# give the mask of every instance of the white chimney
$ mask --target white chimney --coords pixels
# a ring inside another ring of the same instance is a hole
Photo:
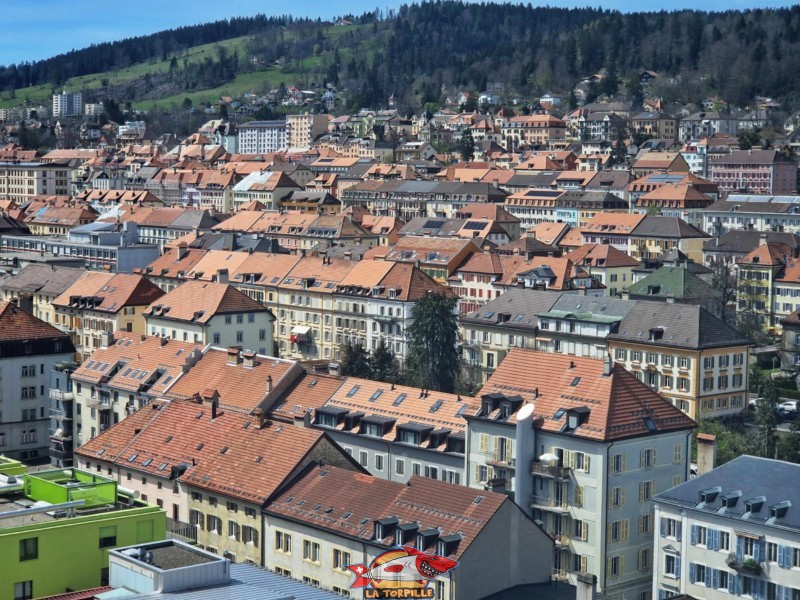
[[[516,464],[514,490],[514,497],[516,502],[527,516],[532,517],[532,512],[530,504],[533,493],[533,477],[531,471],[531,465],[535,457],[535,436],[533,428],[533,420],[534,406],[532,402],[523,406],[517,413],[516,438],[515,442],[516,450]]]

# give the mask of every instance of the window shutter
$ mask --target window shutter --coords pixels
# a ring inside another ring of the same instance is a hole
[[[476,482],[480,482],[480,465],[475,464],[474,481]]]
[[[695,583],[696,579],[696,567],[694,563],[690,563],[689,575],[689,579],[691,583]]]
[[[756,541],[753,545],[753,556],[756,563],[759,563],[761,560],[761,543],[760,541]]]
[[[567,466],[571,469],[575,468],[576,461],[575,457],[576,453],[574,451],[570,451],[566,453],[567,462]]]
[[[736,585],[737,577],[735,573],[729,573],[728,582],[728,592],[731,594],[735,594],[736,590]]]
[[[691,525],[690,534],[690,541],[691,545],[696,545],[697,543],[697,525]]]
[[[667,519],[661,516],[660,521],[660,534],[661,538],[666,536],[667,524]],[[641,530],[641,525],[640,527],[640,532]]]
[[[583,523],[582,521],[582,528],[581,535],[582,541],[588,541],[588,523],[584,521]],[[584,560],[585,562],[586,557],[582,557],[582,564]]]
[[[625,556],[621,555],[618,558],[618,567],[619,565],[618,572],[618,576],[622,576],[624,572],[624,557]]]
[[[716,551],[720,550],[720,530],[712,530],[713,534],[712,541],[713,546],[713,550],[717,550]]]
[[[629,521],[630,520],[626,519],[622,522],[622,526],[621,539],[626,540],[628,539],[629,535]]]
[[[624,506],[625,505],[626,493],[626,488],[622,487],[620,491],[620,506]]]
[[[640,468],[644,468],[645,464],[645,454],[646,450],[641,450],[640,453]]]
[[[682,533],[682,524],[679,520],[676,525],[676,539],[677,541],[681,541]]]
[[[612,542],[613,526],[613,524],[608,524],[607,533],[607,541],[608,543]]]
[[[716,569],[712,569],[711,572],[712,573],[711,578],[711,587],[714,589],[718,589],[719,581],[719,571]]]
[[[587,474],[590,472],[590,457],[587,453],[584,458],[584,469]]]
[[[657,463],[656,452],[656,448],[652,448],[652,459],[651,466],[655,467]]]
[[[627,470],[626,463],[626,455],[624,454],[622,454],[622,472],[624,472]]]
[[[676,577],[680,577],[681,565],[681,561],[680,557],[676,557],[675,560],[675,570],[674,574]]]
[[[741,536],[737,536],[737,540],[736,551],[737,560],[741,561],[743,560],[744,544],[744,540]]]
[[[784,547],[780,545],[778,545],[777,550],[777,563],[779,567],[783,568],[784,566]]]
[[[611,576],[612,570],[612,562],[610,558],[608,559],[607,560],[607,574],[606,572],[607,577]]]
[[[705,582],[706,587],[711,588],[712,586],[712,575],[713,569],[706,567],[705,574]]]
[[[479,435],[480,451],[484,453],[488,451],[488,435],[483,433]]]
[[[581,572],[585,572],[584,573],[588,572],[588,561],[586,556],[581,556],[580,563],[581,568]]]

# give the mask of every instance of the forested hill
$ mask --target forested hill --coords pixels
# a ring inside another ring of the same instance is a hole
[[[410,109],[439,99],[443,85],[450,89],[484,90],[489,83],[503,83],[508,93],[531,95],[550,90],[567,91],[581,78],[606,68],[610,81],[624,84],[644,68],[659,73],[658,88],[652,92],[680,96],[674,100],[695,101],[702,95],[718,95],[732,104],[747,105],[756,93],[781,98],[788,108],[798,108],[800,98],[800,7],[709,13],[694,11],[624,14],[608,10],[537,8],[527,5],[433,1],[403,7],[387,14],[371,13],[349,18],[353,26],[335,27],[315,20],[259,16],[186,27],[78,50],[43,61],[0,68],[0,90],[7,92],[37,85],[63,86],[73,77],[95,73],[111,73],[138,64],[173,59],[169,77],[209,88],[221,85],[243,72],[271,68],[278,62],[287,76],[285,83],[331,83],[347,93],[351,106],[381,106],[392,92]],[[205,70],[180,79],[182,69],[194,69],[198,66],[174,59],[195,45],[221,42],[234,38],[244,38],[234,57],[224,51],[204,58]]]

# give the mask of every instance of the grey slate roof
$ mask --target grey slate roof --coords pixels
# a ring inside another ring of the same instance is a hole
[[[558,318],[566,318],[570,315],[577,319],[592,322],[609,322],[620,321],[635,307],[635,302],[615,298],[582,296],[574,294],[562,294],[550,309],[550,313],[561,313]]]
[[[333,593],[251,565],[234,563],[230,565],[231,582],[227,585],[187,590],[182,592],[172,592],[119,596],[127,600],[170,600],[175,599],[212,600],[333,600],[342,598]]]
[[[797,203],[764,201],[733,201],[727,199],[725,200],[719,200],[708,206],[705,210],[711,212],[729,212],[770,213],[777,214],[790,213],[798,207]]]
[[[471,324],[506,325],[511,328],[533,328],[537,326],[536,314],[549,310],[562,294],[558,293],[519,288],[511,289],[474,312],[459,318],[462,322]],[[501,314],[510,315],[509,320],[504,323],[499,323]],[[488,313],[492,313],[490,317],[485,317]]]
[[[800,465],[781,461],[743,455],[714,469],[710,472],[656,495],[654,500],[679,506],[688,509],[730,518],[739,523],[756,523],[763,525],[800,530],[800,485],[796,485],[800,478]],[[791,504],[783,518],[770,521],[770,507],[788,500]],[[745,517],[745,502],[764,495],[765,499],[760,510]],[[721,490],[715,500],[704,505],[700,505],[700,492],[718,486]],[[741,496],[734,507],[720,511],[723,496],[733,492],[741,492]]]
[[[694,226],[679,218],[675,217],[656,216],[648,215],[635,227],[631,234],[631,236],[685,239],[686,238],[706,238],[710,236]]]
[[[637,301],[635,306],[620,323],[617,332],[609,335],[606,339],[630,342],[648,342],[650,329],[663,328],[663,337],[656,342],[661,346],[671,346],[680,348],[701,349],[743,345],[750,345],[749,341],[733,329],[722,322],[702,307],[692,305]]]
[[[746,254],[759,246],[762,233],[758,231],[742,230],[744,231],[729,231],[719,236],[719,238],[714,238],[705,243],[703,248],[704,252],[725,252]],[[765,232],[766,242],[773,242],[785,244],[791,248],[795,248],[799,246],[798,238],[794,234],[786,232]]]
[[[37,264],[29,264],[8,280],[2,285],[2,289],[17,292],[39,293],[49,296],[58,296],[65,291],[87,271],[83,269]]]

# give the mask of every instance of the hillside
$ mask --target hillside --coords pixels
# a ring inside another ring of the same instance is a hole
[[[800,67],[800,6],[784,9],[709,13],[692,11],[628,14],[596,9],[562,9],[503,4],[483,4],[435,1],[404,7],[379,19],[373,12],[351,19],[352,25],[337,26],[310,20],[259,16],[193,26],[86,48],[34,63],[0,67],[0,107],[48,101],[53,90],[64,88],[87,91],[88,100],[110,97],[144,108],[178,105],[187,97],[194,103],[215,101],[220,94],[261,93],[282,83],[306,88],[332,83],[349,98],[349,107],[381,106],[393,92],[404,108],[415,110],[426,103],[439,101],[443,89],[484,90],[490,82],[503,84],[506,95],[532,96],[548,90],[568,91],[582,78],[606,68],[609,77],[597,88],[597,94],[638,93],[633,82],[643,68],[660,73],[650,93],[688,103],[713,94],[732,104],[748,105],[756,94],[780,98],[788,110],[800,105],[800,81],[794,75]]]

